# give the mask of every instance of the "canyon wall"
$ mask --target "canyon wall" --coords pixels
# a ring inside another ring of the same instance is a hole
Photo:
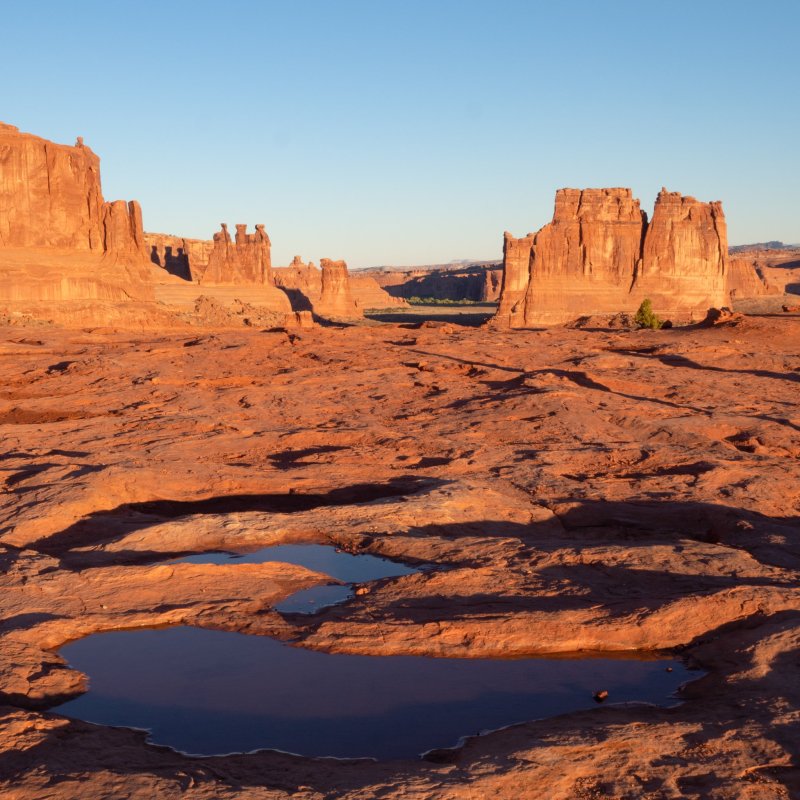
[[[643,299],[650,298],[657,314],[682,318],[703,317],[708,307],[725,305],[728,266],[726,226],[720,203],[705,203],[661,189],[651,223],[628,188],[561,190],[557,192],[553,220],[536,233],[517,240],[507,232],[504,238],[504,282],[495,324],[512,327],[558,324],[583,316],[635,311]]]
[[[431,298],[437,300],[484,302],[496,302],[499,298],[502,284],[503,272],[498,264],[490,263],[476,263],[462,266],[430,266],[412,269],[372,268],[359,271],[363,276],[370,276],[390,295],[398,299],[421,298]]]
[[[146,255],[141,210],[138,203],[121,201],[105,202],[102,195],[99,158],[79,139],[74,146],[57,144],[37,136],[21,132],[13,126],[0,123],[0,304],[40,316],[47,304],[74,303],[94,304],[100,318],[100,304],[154,299]],[[50,317],[67,320],[70,312],[62,305],[47,312]],[[76,314],[86,321],[92,314],[81,309]]]

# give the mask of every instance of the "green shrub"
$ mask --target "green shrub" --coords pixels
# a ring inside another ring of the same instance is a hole
[[[648,299],[644,299],[636,313],[634,320],[641,328],[660,329],[663,324],[662,320],[652,311],[652,302]]]
[[[416,296],[406,297],[407,302],[411,305],[447,306],[476,305],[479,301],[470,300],[464,299],[456,300],[448,298],[422,297]]]

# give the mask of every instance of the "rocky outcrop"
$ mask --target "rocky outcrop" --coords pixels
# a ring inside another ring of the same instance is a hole
[[[118,311],[105,315],[104,304],[153,299],[153,291],[145,249],[141,209],[137,202],[105,202],[101,190],[99,157],[79,138],[74,146],[60,145],[0,123],[0,302],[10,309],[67,322],[73,317],[83,323],[92,318],[92,308],[98,321],[108,316],[118,320],[125,316]]]
[[[223,223],[220,231],[213,236],[213,247],[209,256],[208,264],[200,280],[201,284],[230,285],[253,284],[271,284],[271,258],[270,253],[271,243],[263,225],[256,225],[254,234],[247,234],[245,224],[236,224],[235,242],[231,240],[227,225]]]
[[[779,288],[770,284],[763,275],[761,269],[751,256],[730,256],[726,285],[726,289],[731,301],[765,296],[772,294],[780,294]]]
[[[144,237],[146,250],[152,263],[162,268],[169,274],[191,281],[198,281],[205,273],[214,244],[213,240],[192,239],[164,234],[145,232]]]
[[[0,248],[50,248],[77,252],[86,251],[101,254],[139,256],[144,253],[144,245],[141,208],[137,202],[104,202],[101,189],[99,157],[79,138],[74,146],[60,145],[30,134],[21,133],[16,127],[0,122]]]
[[[313,262],[304,263],[300,256],[295,256],[290,266],[272,269],[276,285],[282,288],[290,297],[293,308],[311,310],[322,316],[331,316],[347,318],[362,316],[365,309],[407,305],[404,300],[392,297],[383,290],[371,276],[349,274],[344,264],[344,273],[346,277],[346,286],[342,278],[340,267],[334,267],[329,274],[329,296],[323,300],[323,286],[325,270],[317,269]],[[333,262],[323,259],[323,263],[339,265],[345,262]]]
[[[334,261],[323,257],[321,261],[321,292],[319,300],[313,307],[314,312],[322,317],[348,319],[363,317],[363,311],[354,302],[350,288],[349,275],[346,262],[342,260]]]
[[[299,255],[295,255],[290,265],[273,269],[273,278],[277,286],[284,290],[291,300],[293,309],[311,311],[314,304],[318,302],[321,295],[322,287],[321,272],[312,261],[305,263]]]
[[[385,291],[371,275],[360,275],[356,273],[350,273],[349,278],[351,292],[355,305],[362,310],[371,309],[382,309],[396,307],[405,307],[409,304],[402,298],[392,296]]]
[[[657,198],[652,220],[647,227],[644,243],[641,269],[636,276],[632,292],[637,304],[645,297],[650,298],[656,310],[666,314],[689,312],[697,316],[706,312],[708,308],[723,305],[727,302],[726,283],[728,268],[727,230],[721,202],[702,203],[694,198],[662,189]]]
[[[520,327],[563,323],[579,316],[635,311],[643,299],[650,298],[657,313],[671,316],[703,318],[708,307],[725,305],[725,283],[728,266],[726,226],[720,203],[705,203],[664,190],[659,195],[651,223],[628,188],[578,190],[562,189],[557,192],[553,221],[532,235],[520,239],[504,234],[504,285],[495,322],[501,326]]]

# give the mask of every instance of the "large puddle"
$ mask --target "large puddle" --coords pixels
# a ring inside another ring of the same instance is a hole
[[[172,563],[216,564],[237,563],[256,564],[275,561],[303,566],[311,570],[323,573],[348,584],[364,582],[391,577],[397,577],[418,572],[421,568],[415,567],[366,554],[353,555],[329,545],[300,544],[296,545],[278,545],[247,552],[209,552],[179,558]],[[312,613],[328,606],[343,602],[352,596],[353,590],[351,585],[321,585],[297,592],[275,606],[276,610],[285,613]]]
[[[59,707],[64,715],[97,723],[148,729],[151,741],[191,754],[210,755],[268,748],[312,756],[396,758],[416,756],[428,750],[456,745],[462,737],[520,722],[595,706],[594,693],[608,691],[607,703],[637,701],[671,706],[677,688],[692,677],[680,660],[643,661],[618,659],[441,659],[406,656],[373,657],[321,653],[286,645],[270,638],[189,627],[99,633],[65,646],[61,652],[71,665],[90,676],[89,692]]]

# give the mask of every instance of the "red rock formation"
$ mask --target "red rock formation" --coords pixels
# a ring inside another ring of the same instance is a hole
[[[770,284],[763,275],[751,255],[729,257],[729,268],[726,285],[726,291],[732,301],[763,296],[773,294],[780,294],[780,289]]]
[[[276,285],[286,291],[292,301],[293,308],[305,310],[311,310],[319,300],[322,290],[322,284],[321,273],[312,262],[304,263],[299,255],[295,255],[289,267],[282,267],[273,269],[273,278]]]
[[[495,302],[499,300],[502,287],[502,281],[503,275],[502,270],[496,269],[486,269],[484,273],[484,283],[480,299],[483,302]]]
[[[693,198],[662,189],[656,201],[653,217],[647,228],[643,249],[642,265],[636,276],[632,294],[636,304],[646,297],[651,299],[655,312],[668,315],[687,311],[696,316],[704,316],[708,308],[722,306],[727,302],[726,281],[728,266],[727,230],[721,202],[702,203]]]
[[[635,311],[643,299],[649,297],[657,314],[703,317],[708,307],[725,305],[725,278],[727,271],[727,244],[725,223],[720,203],[706,204],[662,189],[651,224],[628,188],[578,190],[564,189],[557,191],[553,221],[534,234],[518,240],[506,233],[504,248],[504,285],[495,322],[501,326],[520,327],[562,323],[580,316]]]
[[[291,298],[293,307],[297,309],[311,309],[325,316],[319,307],[322,300],[323,274],[312,262],[304,263],[300,256],[295,256],[289,267],[273,268],[273,275],[276,285],[284,289]],[[372,276],[348,273],[349,292],[354,306],[359,311],[372,308],[386,308],[394,306],[407,306],[405,300],[391,296],[381,288]],[[343,315],[332,314],[336,316],[350,316],[350,311]]]
[[[212,240],[192,239],[163,234],[145,232],[144,236],[146,250],[152,262],[163,269],[168,273],[182,278],[186,280],[197,281],[202,277],[207,267],[214,244]]]
[[[319,301],[314,306],[314,313],[324,317],[349,319],[363,317],[363,311],[356,306],[351,293],[348,272],[346,262],[342,260],[335,261],[323,257],[321,261],[321,292]]]
[[[363,310],[370,309],[382,309],[396,307],[405,307],[409,305],[405,299],[392,296],[385,291],[371,275],[361,275],[356,272],[349,275],[350,288],[353,299],[357,307]]]
[[[222,223],[220,232],[213,235],[213,248],[210,254],[208,264],[200,281],[203,284],[227,285],[254,284],[271,284],[271,260],[270,251],[271,243],[263,225],[256,225],[254,234],[246,234],[246,224],[236,224],[235,242],[232,242],[226,224]]]
[[[152,299],[153,293],[145,252],[141,210],[137,202],[104,202],[101,189],[99,159],[79,138],[75,146],[60,145],[0,123],[0,302],[31,313],[69,321],[70,314],[85,321],[91,316],[85,309],[77,309],[76,303],[96,304],[98,320],[103,312],[97,301],[121,302]],[[71,310],[63,303],[72,303]]]
[[[357,275],[374,279],[376,283],[398,302],[414,297],[439,299],[455,301],[494,302],[498,300],[502,283],[503,272],[499,265],[479,262],[461,266],[445,265],[410,269],[381,267],[359,270]],[[352,282],[355,278],[356,274],[351,277],[351,285],[355,294],[355,286]]]
[[[510,327],[522,327],[524,323],[524,300],[530,279],[530,265],[535,234],[530,233],[525,237],[516,240],[507,230],[504,234],[504,243],[503,247],[504,261],[503,278],[498,309],[494,318],[497,322],[501,320]]]

